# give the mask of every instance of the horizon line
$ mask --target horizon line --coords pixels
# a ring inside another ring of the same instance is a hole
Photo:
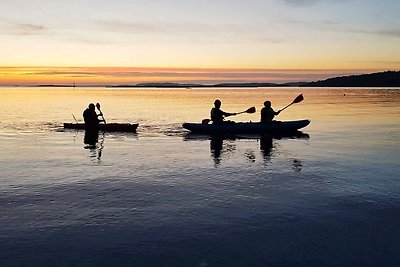
[[[392,71],[388,69],[283,69],[241,68],[180,68],[174,67],[170,68],[158,67],[100,67],[102,66],[88,67],[71,66],[67,67],[47,66],[0,66],[0,71],[1,85],[8,86],[34,86],[46,84],[70,84],[74,83],[87,86],[108,86],[125,84],[156,83],[181,83],[204,84],[235,83],[271,83],[278,84],[306,82],[328,79],[333,77],[365,74],[388,71]]]

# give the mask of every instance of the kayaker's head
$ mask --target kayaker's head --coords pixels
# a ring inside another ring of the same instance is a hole
[[[221,106],[221,101],[218,99],[217,98],[214,102],[214,104],[216,108],[220,108]]]
[[[267,100],[267,101],[264,102],[264,106],[267,107],[271,107],[271,102]]]
[[[95,108],[95,105],[92,103],[90,103],[88,107],[90,109],[88,110],[93,110],[94,112]]]

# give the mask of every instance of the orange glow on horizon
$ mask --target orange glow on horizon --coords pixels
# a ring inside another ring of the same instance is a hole
[[[201,83],[208,84],[224,82],[265,82],[278,83],[304,81],[312,81],[337,76],[375,72],[384,70],[352,69],[345,70],[335,69],[271,69],[252,69],[240,68],[236,69],[220,68],[162,68],[124,67],[57,67],[35,66],[18,66],[10,67],[4,66],[0,68],[0,85],[21,85],[25,86],[32,85],[50,84],[61,85],[71,85],[74,83],[79,86],[92,85],[107,85],[134,84],[148,82]]]

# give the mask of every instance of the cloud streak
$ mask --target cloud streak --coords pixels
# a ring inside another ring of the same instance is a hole
[[[111,34],[119,33],[128,36],[142,36],[162,38],[179,38],[184,40],[197,41],[205,40],[208,43],[214,43],[223,41],[233,43],[255,42],[260,43],[281,43],[286,41],[278,36],[263,36],[255,25],[248,25],[227,23],[217,24],[218,25],[199,22],[195,22],[183,21],[179,23],[158,23],[138,22],[111,20],[100,20],[93,23],[96,29]],[[115,42],[115,40],[111,40],[111,42]]]
[[[167,30],[163,27],[165,26],[158,25],[148,24],[150,23],[130,22],[105,20],[98,20],[100,21],[96,21],[93,23],[97,26],[96,27],[103,31],[110,32],[116,32],[135,35],[133,34],[144,34],[165,33],[166,31]]]
[[[291,6],[300,7],[306,7],[314,5],[319,2],[321,2],[321,0],[283,0],[284,2],[285,3]]]
[[[248,30],[248,27],[241,25],[235,25],[223,24],[213,25],[205,23],[184,22],[178,23],[159,23],[137,22],[126,21],[110,20],[103,20],[99,21],[95,21],[94,23],[97,27],[100,30],[108,32],[116,32],[130,34],[134,35],[141,34],[157,34],[176,35],[189,34],[210,33],[214,34],[229,33],[239,33]]]
[[[324,19],[322,20],[304,20],[288,19],[282,23],[297,25],[301,25],[309,27],[307,28],[312,28],[326,31],[327,30],[335,32],[340,32],[360,34],[371,35],[379,35],[389,37],[400,38],[400,29],[395,29],[391,28],[374,30],[372,29],[367,29],[365,30],[361,29],[347,28],[343,28],[343,24],[337,21]]]
[[[383,35],[381,36],[391,37],[400,38],[400,29],[392,29],[394,30],[389,29],[388,30],[384,30],[368,31],[358,31],[361,33],[377,35]]]
[[[36,35],[41,35],[45,33],[47,28],[43,25],[26,23],[21,23],[4,21],[0,21],[0,34],[7,35],[17,35],[21,36]]]
[[[309,7],[314,6],[320,3],[325,2],[331,2],[335,3],[340,2],[346,2],[350,0],[283,0],[284,3],[290,6],[297,7]]]
[[[366,30],[358,29],[338,29],[338,31],[341,31],[354,34],[373,35],[378,36],[382,36],[392,38],[400,38],[400,29],[382,29],[374,30],[370,29]]]

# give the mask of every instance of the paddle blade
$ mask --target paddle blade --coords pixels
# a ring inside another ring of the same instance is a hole
[[[302,94],[301,94],[295,98],[292,103],[298,103],[304,100],[304,98]]]
[[[280,112],[284,110],[293,104],[298,103],[304,100],[304,98],[302,94],[298,95],[293,101],[293,102],[288,105],[280,110]]]
[[[202,122],[202,124],[210,124],[208,123],[212,120],[208,119],[203,119]]]
[[[99,111],[100,109],[100,103],[96,103],[96,106]]]
[[[255,113],[256,112],[256,108],[254,107],[252,107],[248,109],[244,112],[249,113]]]

